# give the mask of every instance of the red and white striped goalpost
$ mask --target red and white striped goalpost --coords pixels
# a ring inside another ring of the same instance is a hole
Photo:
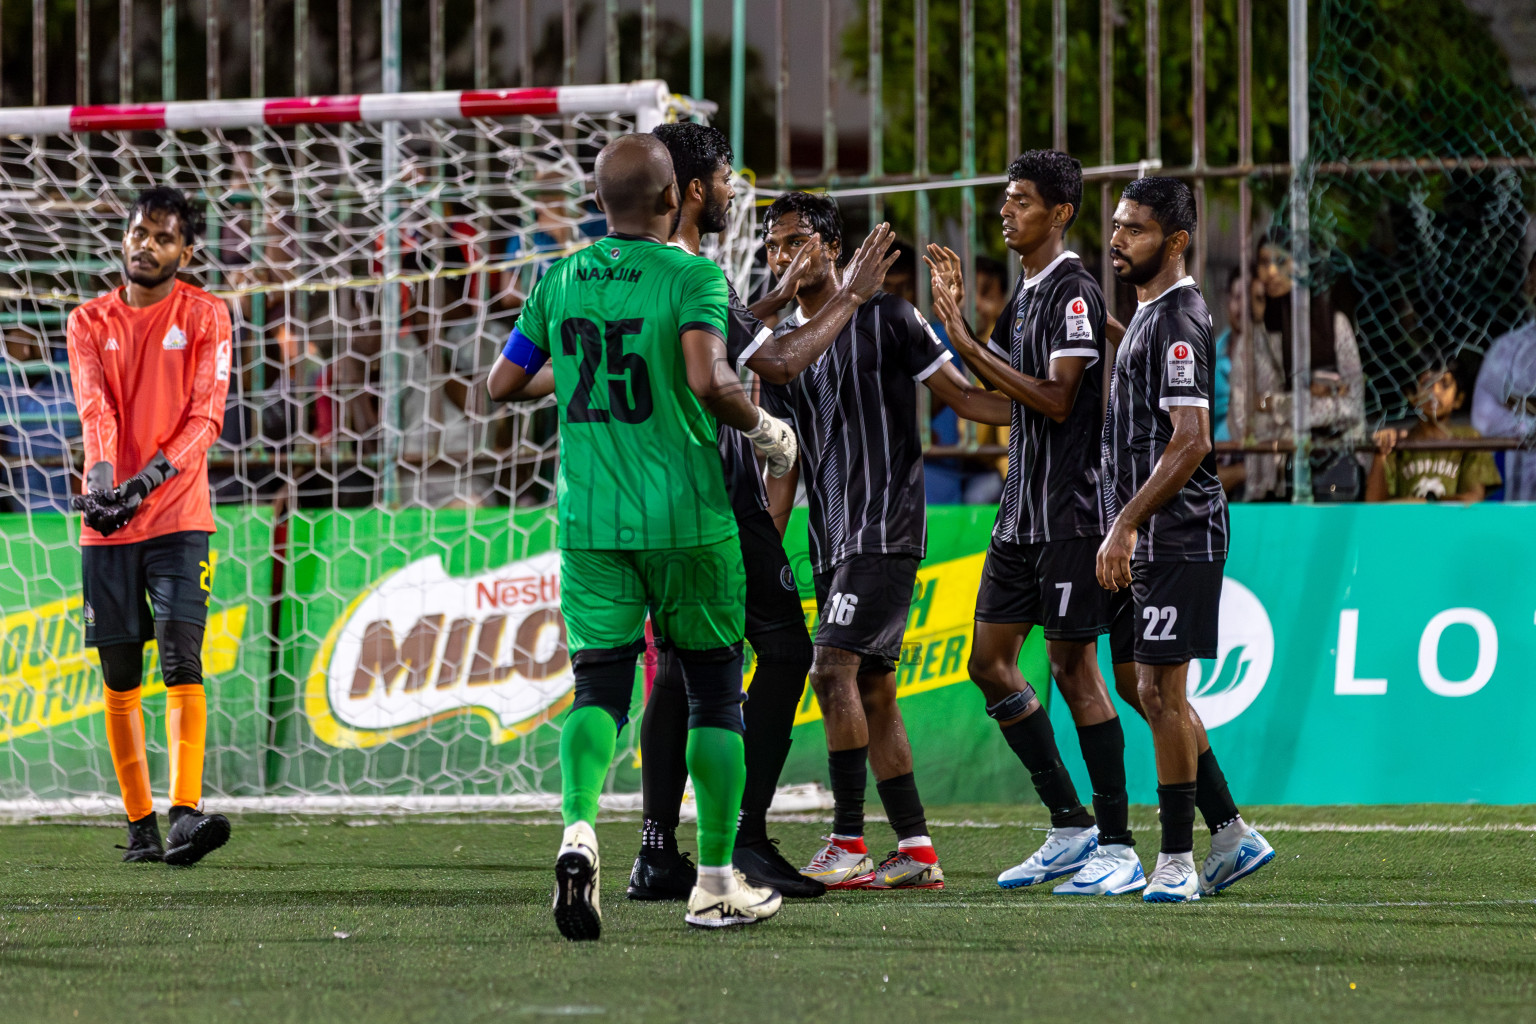
[[[663,80],[645,80],[625,84],[567,86],[563,87],[370,94],[254,99],[187,101],[142,104],[0,108],[0,135],[33,135],[152,130],[224,129],[312,124],[372,123],[429,119],[463,120],[520,116],[555,116],[573,114],[633,113],[636,131],[648,131],[660,123],[669,109],[687,104],[674,100]]]

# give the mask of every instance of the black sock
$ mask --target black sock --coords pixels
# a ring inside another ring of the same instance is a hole
[[[895,832],[897,841],[928,834],[924,810],[916,787],[914,774],[910,772],[903,775],[877,782],[877,791],[887,816],[888,821]]]
[[[867,763],[868,746],[828,752],[830,782],[834,797],[833,834],[845,836],[862,836],[864,827],[864,802],[867,779]]]
[[[676,824],[667,824],[647,818],[643,820],[642,831],[642,848],[651,850],[676,851]]]
[[[1081,804],[1070,776],[1061,760],[1049,719],[1043,706],[1021,720],[1001,728],[1004,738],[1030,773],[1033,784],[1040,798],[1050,813],[1052,827],[1089,827],[1095,824],[1093,816]]]
[[[657,673],[651,693],[643,712],[640,728],[642,759],[643,814],[646,819],[667,830],[675,830],[679,822],[680,807],[687,781],[686,749],[687,745],[689,709],[680,663],[671,650],[658,651]]]
[[[1099,845],[1117,844],[1135,846],[1128,822],[1128,800],[1124,762],[1124,738],[1120,720],[1116,717],[1102,723],[1078,728],[1081,751],[1092,783],[1094,813],[1100,830]]]
[[[1195,814],[1196,782],[1162,785],[1157,786],[1162,833],[1161,853],[1169,854],[1193,853],[1193,825]]]
[[[1215,833],[1238,818],[1241,814],[1230,794],[1226,780],[1212,749],[1208,749],[1197,757],[1196,800],[1202,816],[1211,834]]]
[[[758,660],[747,699],[743,707],[746,778],[738,824],[737,845],[766,841],[766,814],[772,802],[782,769],[791,746],[793,721],[802,696],[814,652],[804,625],[798,624],[793,628],[775,631],[753,639],[754,652]]]

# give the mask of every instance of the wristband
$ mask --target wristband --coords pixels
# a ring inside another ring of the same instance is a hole
[[[530,375],[537,373],[548,359],[548,353],[538,347],[517,328],[513,328],[501,354],[509,361],[521,367]]]

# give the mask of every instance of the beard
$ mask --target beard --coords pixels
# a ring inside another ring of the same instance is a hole
[[[174,261],[163,267],[158,267],[153,271],[138,268],[131,262],[125,264],[125,275],[131,283],[146,288],[155,288],[174,276],[178,269],[177,265]]]
[[[704,206],[700,214],[699,225],[701,234],[712,234],[724,231],[728,224],[729,201],[722,203],[715,203],[712,196],[706,198]]]
[[[1130,285],[1142,285],[1153,279],[1166,266],[1167,250],[1167,241],[1155,254],[1135,264],[1123,251],[1111,248],[1111,257],[1121,259],[1125,265],[1116,275],[1119,280]]]

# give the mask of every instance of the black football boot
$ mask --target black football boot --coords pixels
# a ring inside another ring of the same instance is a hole
[[[127,847],[118,846],[125,851],[122,860],[126,862],[160,862],[166,859],[155,812],[151,811],[147,816],[128,823],[129,841]]]
[[[165,863],[176,866],[190,866],[227,842],[231,832],[230,820],[220,814],[202,814],[195,808],[187,806],[172,806],[170,813],[171,824],[164,859]]]

